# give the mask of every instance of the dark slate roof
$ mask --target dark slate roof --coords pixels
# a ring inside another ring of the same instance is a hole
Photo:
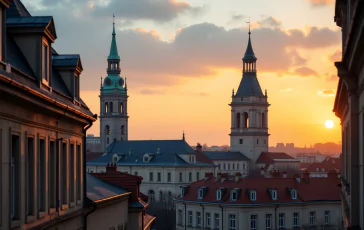
[[[203,152],[209,159],[214,160],[233,160],[246,161],[250,161],[250,159],[243,154],[239,152],[233,152],[227,151],[229,152],[210,151],[205,151]]]
[[[6,11],[6,17],[9,18],[14,17],[27,16],[31,16],[31,15],[20,0],[13,0],[9,7]]]
[[[250,61],[248,60],[254,61],[258,59],[256,58],[251,44],[250,34],[251,34],[249,29],[249,38],[247,48],[245,54],[243,58],[244,61]]]
[[[87,197],[93,201],[95,201],[115,196],[123,194],[128,193],[128,191],[120,187],[112,185],[101,180],[93,176],[88,173],[86,173],[86,183],[87,189],[86,187],[87,193]]]
[[[53,55],[53,65],[56,66],[74,66],[76,67],[79,61],[80,57],[80,55],[76,54],[70,54],[66,55]]]
[[[47,27],[48,25],[51,21],[53,17],[51,16],[23,16],[19,17],[15,17],[7,18],[6,22],[7,26],[18,27],[25,27],[23,26],[30,27]]]
[[[255,72],[245,72],[243,75],[243,76],[236,94],[234,95],[238,97],[257,96],[264,96],[262,91],[258,80]]]
[[[193,164],[188,163],[178,156],[178,154],[191,153],[195,151],[183,140],[135,140],[133,141],[117,141],[110,144],[106,151],[107,153],[90,162],[87,162],[88,165],[106,165],[111,162],[114,154],[123,155],[121,159],[115,164],[119,165],[136,165],[143,166],[141,165],[166,166],[197,166],[214,166],[211,164],[201,162],[197,162]],[[143,162],[143,156],[147,153],[153,156],[149,162]],[[161,150],[159,154],[157,154],[157,149]],[[131,154],[129,155],[130,150],[131,150]]]

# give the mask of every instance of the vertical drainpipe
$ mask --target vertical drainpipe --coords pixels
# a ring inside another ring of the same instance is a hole
[[[219,207],[221,208],[222,216],[221,215],[221,220],[222,230],[224,229],[224,221],[223,223],[224,218],[223,207],[220,205]]]

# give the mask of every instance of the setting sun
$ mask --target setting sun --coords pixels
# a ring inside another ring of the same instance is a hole
[[[326,128],[330,128],[329,129],[333,128],[334,124],[332,120],[326,120],[325,124]]]

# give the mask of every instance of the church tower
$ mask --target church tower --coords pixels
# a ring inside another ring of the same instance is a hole
[[[120,59],[117,48],[115,34],[115,24],[113,21],[113,28],[110,52],[107,61],[107,78],[106,76],[103,82],[101,77],[100,100],[100,139],[102,151],[111,143],[116,140],[128,140],[128,125],[127,102],[128,97],[126,81],[120,76]]]
[[[243,59],[243,65],[242,78],[238,89],[236,93],[232,92],[231,114],[230,151],[237,151],[242,153],[254,162],[256,161],[262,152],[268,152],[268,108],[270,105],[267,100],[267,93],[265,90],[265,96],[262,91],[257,76],[256,65],[257,59],[254,54],[250,37],[251,33],[249,28],[249,38],[247,48]]]

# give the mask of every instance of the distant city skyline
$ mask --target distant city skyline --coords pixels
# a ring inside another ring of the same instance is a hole
[[[53,15],[58,34],[63,37],[53,46],[57,49],[81,54],[84,71],[81,80],[81,96],[93,112],[99,114],[99,100],[100,76],[106,77],[106,58],[109,50],[112,25],[112,16],[115,12],[117,40],[121,62],[121,75],[127,77],[129,100],[129,139],[180,139],[185,130],[187,141],[192,145],[198,142],[204,143],[229,144],[229,136],[231,120],[230,109],[228,105],[231,101],[231,90],[237,88],[241,79],[242,59],[246,46],[248,34],[246,21],[252,20],[252,43],[258,60],[257,64],[258,76],[262,89],[268,89],[269,113],[269,146],[274,145],[278,142],[295,142],[298,147],[311,143],[331,141],[336,142],[341,140],[340,121],[332,112],[337,83],[336,70],[332,62],[340,59],[340,30],[333,21],[334,1],[306,0],[282,0],[278,5],[268,0],[246,1],[231,0],[228,4],[216,3],[206,0],[180,2],[176,1],[162,1],[158,4],[147,7],[137,2],[127,7],[123,5],[127,1],[59,1],[55,4],[42,0],[24,0],[25,5],[34,15]],[[99,136],[99,120],[88,131]],[[334,126],[331,130],[325,127],[326,120],[333,120]]]

